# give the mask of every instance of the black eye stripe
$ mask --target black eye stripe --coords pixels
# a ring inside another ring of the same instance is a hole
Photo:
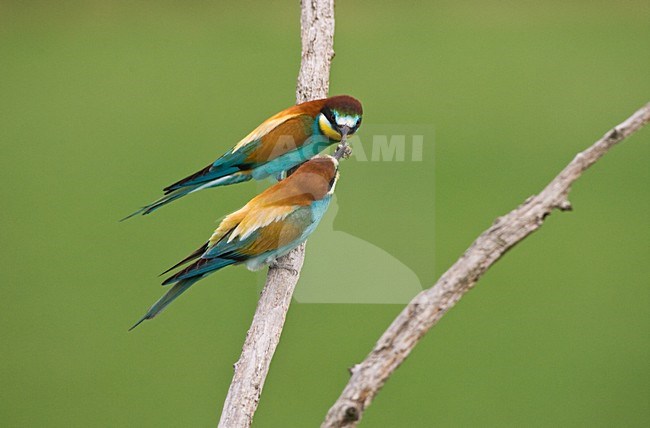
[[[332,126],[336,126],[336,123],[334,119],[332,111],[329,109],[327,108],[322,111],[322,112],[326,118]]]

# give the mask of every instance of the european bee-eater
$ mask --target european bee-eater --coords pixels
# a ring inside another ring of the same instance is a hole
[[[197,281],[226,266],[244,263],[249,269],[254,270],[272,262],[304,242],[315,229],[329,205],[338,177],[338,159],[346,148],[341,146],[334,156],[318,156],[301,165],[292,175],[272,186],[251,200],[242,208],[224,218],[207,242],[180,262],[165,272],[166,273],[190,261],[195,261],[164,281],[163,285],[174,284],[170,290],[152,306],[147,312],[131,329],[133,329],[143,321],[154,317],[170,303]]]
[[[351,96],[341,95],[298,104],[280,112],[265,121],[214,162],[197,172],[164,188],[165,195],[156,201],[143,207],[125,218],[129,218],[138,214],[148,214],[160,207],[190,193],[207,188],[232,184],[277,175],[306,161],[332,144],[339,142],[357,131],[362,121],[362,104]]]

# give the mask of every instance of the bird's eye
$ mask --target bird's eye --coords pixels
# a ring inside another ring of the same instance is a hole
[[[335,124],[336,122],[334,118],[331,110],[327,109],[325,109],[324,111],[323,109],[323,114],[330,124]]]

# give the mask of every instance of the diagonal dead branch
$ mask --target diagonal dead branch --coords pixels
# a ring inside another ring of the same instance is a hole
[[[541,226],[548,215],[555,209],[564,211],[572,209],[567,197],[572,184],[581,176],[583,172],[597,161],[615,145],[650,122],[650,102],[637,111],[629,118],[608,132],[590,147],[577,155],[538,195],[529,197],[522,205],[504,216],[497,219],[492,226],[478,237],[455,264],[442,276],[432,288],[423,291],[414,297],[383,334],[365,360],[351,369],[352,376],[338,399],[330,409],[322,425],[323,428],[353,427],[357,425],[365,410],[391,375],[403,362],[427,331],[472,288],[485,272],[510,249]]]

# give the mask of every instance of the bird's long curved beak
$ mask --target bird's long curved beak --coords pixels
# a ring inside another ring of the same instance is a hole
[[[347,143],[347,137],[351,130],[351,128],[347,126],[342,126],[339,128],[341,135],[341,139],[334,156],[337,160],[343,157],[347,157],[351,154],[351,149]]]
[[[347,126],[343,125],[344,126],[339,126],[339,130],[341,134],[342,138],[341,139],[342,144],[346,139],[349,134],[350,134],[351,128]]]

